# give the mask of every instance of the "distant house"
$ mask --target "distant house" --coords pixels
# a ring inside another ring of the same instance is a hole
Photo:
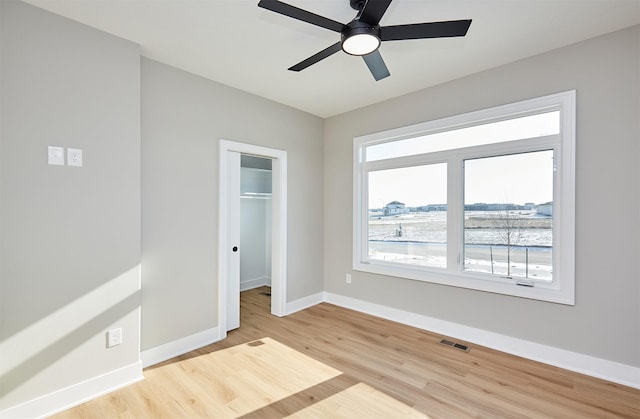
[[[539,214],[547,216],[552,216],[553,214],[553,202],[548,202],[546,203],[540,204],[536,206],[536,212]]]
[[[405,209],[405,204],[398,201],[393,201],[389,203],[384,207],[384,214],[385,216],[401,214],[408,213],[409,211],[406,207]]]

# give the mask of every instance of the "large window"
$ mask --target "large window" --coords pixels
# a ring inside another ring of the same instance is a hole
[[[354,269],[369,272],[568,304],[574,304],[574,198],[575,92],[571,91],[358,138],[354,138]]]

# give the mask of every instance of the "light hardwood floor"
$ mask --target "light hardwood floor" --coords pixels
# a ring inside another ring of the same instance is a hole
[[[261,343],[274,341],[337,372],[321,382],[280,398],[262,397],[260,407],[240,416],[245,418],[312,417],[407,417],[421,413],[431,418],[640,418],[640,390],[630,388],[520,358],[472,344],[468,353],[441,344],[440,340],[446,337],[324,303],[283,318],[272,317],[269,313],[268,287],[242,292],[240,329],[230,332],[227,339],[146,369],[143,381],[59,414],[55,418],[188,418],[221,417],[217,412],[220,403],[230,403],[234,398],[217,374],[211,374],[213,358],[229,348],[237,348],[259,339]],[[395,414],[384,413],[371,399],[393,407]],[[274,377],[274,382],[285,381]]]

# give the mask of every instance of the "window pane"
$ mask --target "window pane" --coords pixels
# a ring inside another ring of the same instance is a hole
[[[515,140],[559,134],[560,130],[560,111],[555,111],[544,113],[457,129],[449,130],[444,132],[373,145],[366,147],[366,161],[374,161],[391,158],[400,157],[473,146],[498,143]]]
[[[447,163],[433,164],[368,172],[369,219],[368,224],[368,258],[376,260],[446,269],[447,215]]]
[[[522,278],[533,280],[551,281],[552,277],[553,165],[553,150],[467,160],[464,164],[464,271],[487,273],[503,277]]]

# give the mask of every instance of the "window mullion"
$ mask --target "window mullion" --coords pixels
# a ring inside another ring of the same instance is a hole
[[[462,226],[463,220],[463,162],[461,156],[453,155],[448,159],[447,163],[448,171],[447,175],[448,179],[447,190],[448,197],[447,218],[447,264],[448,270],[454,273],[462,272],[463,261],[462,244],[462,238],[463,230]]]

